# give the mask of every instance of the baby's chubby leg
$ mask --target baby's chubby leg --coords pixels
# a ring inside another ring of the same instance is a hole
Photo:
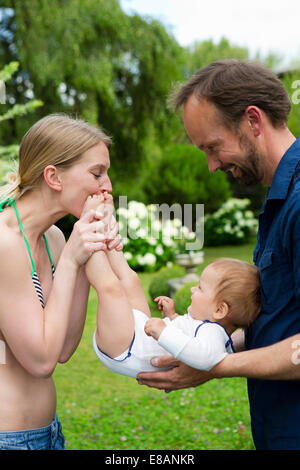
[[[120,281],[114,272],[111,266],[105,249],[93,254],[86,264],[86,273],[90,283],[96,289],[98,296],[97,323],[96,339],[99,348],[108,355],[113,358],[119,355],[129,348],[134,335],[134,322],[133,313],[125,292]],[[95,201],[90,201],[91,204],[98,202],[95,198]],[[101,203],[97,210],[101,210]],[[103,230],[106,228],[104,223]]]

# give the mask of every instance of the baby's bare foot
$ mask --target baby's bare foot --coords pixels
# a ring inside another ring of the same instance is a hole
[[[104,215],[105,208],[104,207],[104,197],[103,193],[98,195],[94,195],[88,196],[87,200],[86,201],[81,215],[83,215],[89,211],[89,210],[93,209],[100,213]]]
[[[114,206],[113,199],[112,195],[106,192],[104,192],[104,218],[105,222],[107,225],[107,230],[109,230],[114,212]]]

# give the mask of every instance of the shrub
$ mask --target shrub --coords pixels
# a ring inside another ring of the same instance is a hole
[[[176,144],[168,147],[162,150],[160,156],[148,163],[148,168],[144,175],[142,186],[150,203],[165,203],[171,205],[175,203],[184,204],[205,204],[205,213],[210,213],[218,209],[224,200],[228,199],[231,195],[230,186],[225,173],[219,172],[213,174],[209,172],[206,159],[205,154],[191,145]]]
[[[256,234],[258,223],[254,216],[253,212],[248,209],[250,203],[250,199],[236,199],[232,198],[225,202],[216,213],[206,215],[204,219],[204,244],[207,246],[230,245],[235,245],[247,243],[251,237]]]
[[[168,267],[160,269],[157,274],[154,275],[152,280],[149,286],[149,293],[152,300],[157,297],[162,295],[166,296],[170,296],[170,289],[167,283],[170,279],[181,277],[185,274],[184,268],[175,265],[168,268]]]
[[[176,313],[180,314],[184,314],[187,313],[187,309],[191,302],[191,287],[197,285],[197,282],[188,282],[176,292],[174,296],[175,309]]]
[[[129,265],[134,269],[138,271],[155,271],[174,262],[177,249],[177,244],[181,241],[182,237],[186,237],[190,234],[195,235],[186,227],[184,227],[179,219],[160,221],[158,207],[154,205],[145,206],[142,202],[130,201],[127,207],[119,207],[116,211],[116,217],[119,224],[119,230],[122,237],[124,247],[123,251]]]

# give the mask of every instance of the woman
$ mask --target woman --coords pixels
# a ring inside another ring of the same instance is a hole
[[[54,382],[51,376],[58,362],[64,363],[71,357],[81,338],[85,320],[89,290],[84,265],[93,252],[103,248],[102,237],[97,231],[100,216],[92,209],[76,222],[71,235],[66,243],[62,232],[54,225],[57,220],[70,213],[79,218],[88,196],[104,191],[111,192],[111,183],[108,175],[110,138],[98,129],[82,121],[58,114],[45,117],[35,124],[24,137],[20,146],[18,173],[11,178],[11,182],[0,189],[0,339],[5,348],[5,363],[0,364],[0,449],[64,449],[64,439],[56,413],[56,395]]]

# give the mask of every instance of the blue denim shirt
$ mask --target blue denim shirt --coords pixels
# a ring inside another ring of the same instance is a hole
[[[252,326],[246,330],[246,349],[252,349],[270,345],[300,332],[300,138],[298,138],[283,156],[276,170],[271,186],[267,192],[266,199],[259,217],[259,228],[256,247],[254,253],[254,263],[260,268],[261,278],[262,311]],[[300,449],[300,381],[269,381],[248,379],[248,387],[253,437],[257,449]],[[291,361],[293,352],[291,348]]]

